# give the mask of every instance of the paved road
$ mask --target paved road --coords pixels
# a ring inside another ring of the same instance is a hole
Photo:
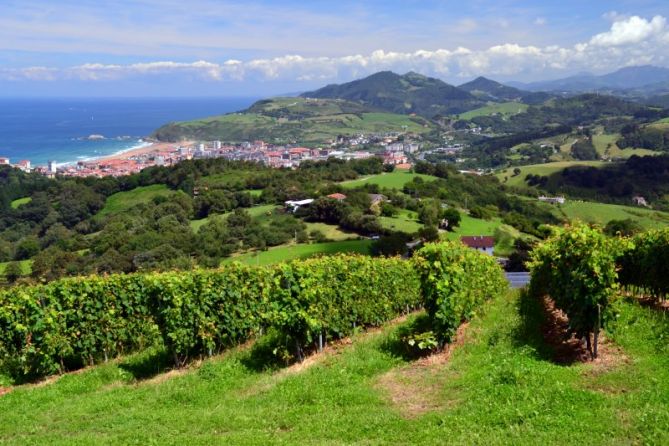
[[[510,283],[512,288],[521,288],[527,285],[530,280],[530,276],[528,272],[507,272],[505,274]]]

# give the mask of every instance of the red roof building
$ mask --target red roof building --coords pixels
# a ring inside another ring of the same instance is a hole
[[[463,244],[469,247],[486,253],[492,256],[494,247],[495,241],[493,236],[463,236],[459,239]]]
[[[346,199],[347,197],[346,195],[339,193],[334,193],[326,196],[329,198],[330,198],[334,199],[338,201],[342,201]]]

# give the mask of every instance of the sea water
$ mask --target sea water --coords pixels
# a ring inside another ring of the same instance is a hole
[[[49,160],[54,160],[59,164],[70,163],[114,154],[147,144],[145,138],[160,126],[169,122],[188,120],[223,114],[245,109],[254,102],[255,98],[160,98],[140,99],[136,98],[72,99],[4,99],[0,100],[0,157],[10,158],[11,164],[26,159],[31,161],[32,165],[46,165]]]

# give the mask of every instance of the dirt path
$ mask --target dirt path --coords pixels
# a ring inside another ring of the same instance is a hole
[[[446,346],[443,350],[415,361],[403,367],[390,370],[378,379],[376,386],[387,395],[389,399],[405,418],[410,419],[416,418],[427,412],[452,406],[458,403],[457,395],[445,396],[441,394],[445,382],[452,379],[456,376],[454,372],[443,367],[449,360],[453,352],[467,341],[467,334],[469,327],[469,323],[464,323],[458,329],[454,341]]]

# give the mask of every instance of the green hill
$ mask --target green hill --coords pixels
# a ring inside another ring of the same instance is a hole
[[[280,144],[297,143],[308,145],[317,145],[326,143],[341,135],[348,136],[362,134],[396,132],[407,132],[420,133],[429,131],[433,125],[423,118],[381,112],[354,102],[330,99],[275,98],[258,101],[245,111],[191,121],[169,123],[156,130],[152,136],[162,141],[174,141],[190,139],[209,140],[220,140],[234,142],[257,140]]]
[[[336,98],[359,102],[368,106],[395,113],[414,113],[431,118],[436,115],[456,114],[480,107],[486,103],[468,92],[446,83],[438,79],[428,77],[412,72],[402,75],[386,71],[377,73],[362,79],[342,84],[332,84],[315,91],[304,93],[302,97],[313,98]]]
[[[521,101],[527,104],[541,104],[550,98],[551,94],[540,92],[530,92],[521,90],[513,87],[507,86],[495,81],[483,77],[479,77],[469,82],[458,86],[458,88],[484,100],[503,101]]]

